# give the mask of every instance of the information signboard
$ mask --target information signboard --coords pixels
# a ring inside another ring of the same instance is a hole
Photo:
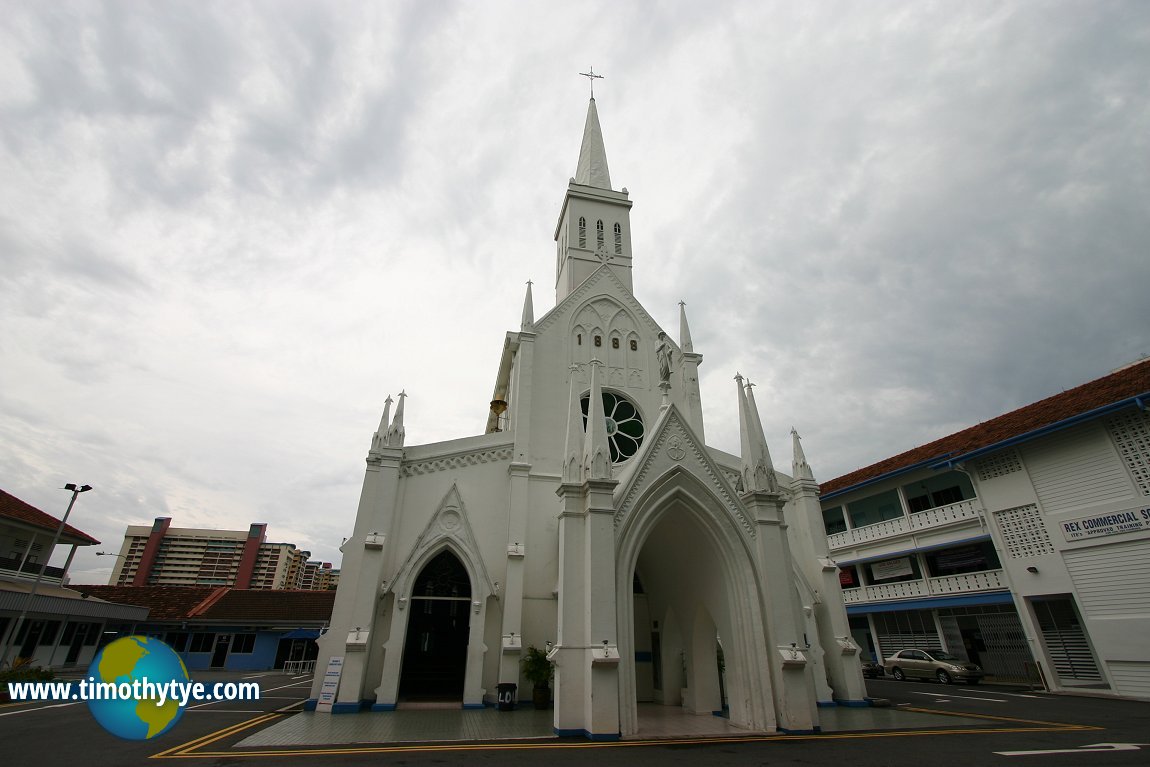
[[[1128,510],[1097,515],[1071,520],[1061,521],[1060,526],[1067,541],[1072,541],[1095,537],[1150,530],[1150,506],[1136,510]]]
[[[324,676],[316,707],[316,712],[331,713],[338,691],[345,656],[333,656],[329,660]]]

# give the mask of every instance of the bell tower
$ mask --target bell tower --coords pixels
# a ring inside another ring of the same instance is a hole
[[[617,192],[612,189],[602,133],[592,92],[588,109],[576,173],[569,183],[554,235],[557,248],[556,277],[556,304],[560,302],[602,264],[607,263],[627,288],[633,290],[631,262],[632,258],[629,213],[632,204],[625,188]]]

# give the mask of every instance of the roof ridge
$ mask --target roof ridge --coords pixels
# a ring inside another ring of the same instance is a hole
[[[59,530],[62,520],[35,507],[23,500],[5,491],[0,488],[0,518],[12,520],[51,531]],[[64,523],[63,528],[64,533],[72,537],[88,541],[85,545],[97,545],[100,541],[69,524]]]
[[[231,589],[230,587],[220,586],[215,589],[210,595],[186,613],[189,618],[203,614],[228,593]]]
[[[1070,419],[1087,414],[1104,407],[1142,398],[1150,398],[1150,357],[1124,366],[1107,374],[914,447],[842,475],[821,484],[822,496],[836,495],[855,487],[946,455],[962,456],[1013,438],[1019,438]]]

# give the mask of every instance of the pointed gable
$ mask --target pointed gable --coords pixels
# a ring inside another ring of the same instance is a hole
[[[749,537],[755,538],[756,532],[753,520],[738,500],[735,491],[725,478],[723,469],[711,457],[676,406],[672,404],[663,412],[638,453],[629,463],[615,495],[616,501],[615,526],[617,530],[625,525],[628,517],[645,493],[662,478],[674,472],[682,471],[691,475],[710,492],[730,514],[732,519]]]
[[[572,292],[566,296],[534,324],[535,332],[542,333],[561,318],[574,315],[589,298],[597,298],[601,295],[607,296],[621,304],[641,324],[639,330],[649,332],[652,338],[664,330],[607,265],[603,264]],[[675,346],[676,353],[681,351]]]
[[[488,575],[458,487],[454,482],[441,502],[438,509],[413,545],[408,556],[397,572],[393,589],[399,595],[406,596],[405,591],[419,574],[419,570],[441,549],[446,548],[458,556],[463,565],[474,578],[473,595],[485,596],[494,592],[494,585]]]

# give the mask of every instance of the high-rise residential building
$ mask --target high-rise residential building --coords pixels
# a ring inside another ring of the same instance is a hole
[[[323,591],[336,589],[338,585],[340,570],[332,567],[331,563],[326,562],[308,561],[303,564],[298,588],[305,590]]]
[[[252,523],[247,531],[171,527],[171,518],[159,517],[149,526],[128,526],[109,585],[132,585],[227,586],[243,589],[320,589],[335,588],[330,579],[304,578],[309,564],[318,570],[325,566],[331,572],[330,563],[309,563],[310,552],[301,549],[290,543],[266,542],[266,523]]]

